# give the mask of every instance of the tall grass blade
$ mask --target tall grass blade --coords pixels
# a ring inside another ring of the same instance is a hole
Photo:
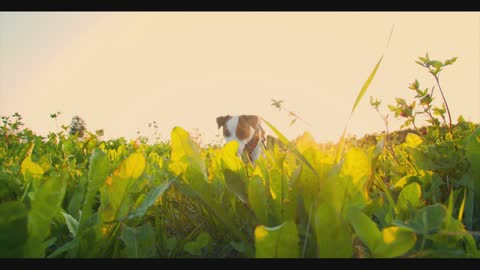
[[[366,91],[370,85],[372,81],[375,76],[378,69],[383,59],[383,55],[382,55],[379,60],[370,74],[368,78],[362,87],[360,91],[352,108],[352,110],[350,114],[339,142],[337,148],[335,160],[337,164],[339,162],[343,153],[345,142],[345,135],[348,125],[348,124],[353,113],[360,102]]]

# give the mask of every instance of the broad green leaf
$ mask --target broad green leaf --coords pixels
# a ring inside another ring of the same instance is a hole
[[[363,150],[356,147],[352,147],[345,155],[343,164],[340,172],[340,176],[344,179],[346,188],[346,193],[345,195],[348,200],[348,204],[354,204],[358,206],[364,206],[368,200],[369,196],[367,189],[367,182],[370,176],[371,172],[371,165],[370,160],[367,155]]]
[[[89,160],[88,181],[87,179],[85,198],[82,209],[82,214],[80,218],[79,227],[77,233],[78,244],[72,244],[71,250],[72,248],[77,256],[88,256],[85,254],[92,252],[91,246],[95,245],[95,241],[99,241],[98,236],[98,231],[100,226],[98,216],[93,213],[93,207],[95,203],[97,193],[99,192],[105,196],[105,192],[101,191],[101,188],[103,190],[108,179],[110,179],[109,185],[111,182],[111,177],[107,178],[109,170],[108,165],[108,155],[100,149],[94,149]]]
[[[304,132],[302,135],[296,138],[295,143],[300,153],[304,153],[308,148],[318,148],[318,146],[310,132]]]
[[[255,234],[255,244],[256,258],[295,258],[299,257],[299,239],[296,224],[292,221],[287,221],[280,225],[275,227],[268,227],[261,225],[256,227],[254,234]]]
[[[35,197],[31,205],[28,218],[28,226],[29,236],[25,251],[25,256],[33,258],[41,258],[45,256],[45,247],[43,243],[50,233],[50,223],[55,214],[60,210],[60,207],[64,197],[66,188],[66,180],[60,177],[52,176],[44,180],[44,181],[35,192]]]
[[[21,168],[21,172],[24,176],[24,178],[28,172],[31,176],[40,176],[44,174],[44,171],[42,167],[38,164],[32,161],[31,157],[33,150],[35,146],[35,143],[32,143],[28,149],[26,150],[24,160],[22,161]]]
[[[65,209],[67,213],[71,214],[75,219],[80,220],[81,218],[80,213],[82,213],[82,208],[84,204],[88,182],[88,178],[86,175],[82,175],[80,178],[78,183],[74,189],[73,194],[67,195],[69,199],[69,201],[66,209]]]
[[[133,202],[133,198],[129,195],[131,187],[137,179],[143,172],[147,162],[141,153],[133,153],[126,159],[121,162],[119,166],[114,172],[112,176],[107,177],[106,184],[101,190],[102,199],[101,202],[101,211],[100,211],[105,222],[110,222],[124,218],[128,213]]]
[[[356,147],[352,147],[345,155],[344,160],[341,171],[342,174],[350,176],[352,179],[352,184],[362,189],[365,182],[360,181],[366,179],[364,178],[369,176],[371,172],[371,166],[370,161],[368,157],[365,152],[361,149]]]
[[[268,215],[267,208],[268,210],[266,190],[262,180],[259,176],[254,176],[249,180],[248,187],[248,203],[250,207],[254,212],[257,218],[261,224],[268,225]]]
[[[199,174],[202,178],[206,179],[206,167],[202,158],[201,157],[199,146],[193,141],[188,133],[183,129],[179,127],[174,127],[171,133],[171,160],[173,164],[176,162],[186,162],[187,166],[184,172],[179,172],[179,174],[186,173],[191,169],[195,174]]]
[[[366,215],[357,208],[350,208],[347,213],[347,218],[350,223],[357,234],[362,241],[369,248],[371,252],[374,252],[380,244],[381,235],[382,235],[376,224]]]
[[[473,221],[475,218],[476,213],[478,213],[478,198],[480,198],[480,185],[477,180],[480,179],[480,126],[466,139],[465,156],[471,166],[468,173],[463,176],[468,179],[467,181],[469,185],[466,204],[465,207],[465,215],[464,220],[465,224],[470,231],[473,226]]]
[[[175,127],[171,133],[171,161],[168,166],[169,170],[198,192],[209,199],[214,196],[208,184],[208,180],[206,166],[204,160],[201,155],[199,146],[192,139],[186,131],[179,127]]]
[[[391,226],[382,230],[382,240],[378,246],[373,252],[374,256],[380,258],[391,258],[400,256],[404,254],[410,250],[415,245],[416,241],[416,237],[415,233],[410,230],[403,228],[395,226]]]
[[[28,237],[27,222],[27,211],[23,203],[16,201],[11,201],[0,204],[0,258],[19,258],[23,257],[23,249]]]
[[[424,234],[429,234],[434,233],[441,229],[443,224],[446,220],[447,209],[444,205],[440,204],[435,204],[433,205],[429,205],[417,210],[411,224],[417,233]]]
[[[291,149],[294,154],[312,170],[314,174],[318,177],[318,173],[311,164],[311,163],[306,160],[306,159],[300,152],[295,145],[288,140],[282,133],[266,120],[262,118],[262,122],[263,120],[272,130],[279,138],[279,139],[283,144],[287,145],[289,149]]]
[[[99,149],[95,149],[92,154],[89,161],[88,182],[87,187],[87,191],[85,195],[85,199],[82,210],[82,215],[80,221],[80,230],[82,230],[84,225],[85,221],[91,217],[93,204],[95,203],[95,199],[96,195],[99,190],[105,183],[107,177],[108,171],[108,157],[104,152]]]
[[[424,141],[423,140],[419,135],[413,133],[409,133],[406,135],[405,144],[413,148],[415,148]]]
[[[196,255],[197,256],[201,255],[201,250],[207,246],[211,240],[211,238],[209,234],[205,232],[201,232],[197,237],[195,241],[192,241],[185,244],[184,249],[186,251],[192,255]]]
[[[224,145],[221,151],[221,156],[222,164],[224,169],[228,169],[232,171],[237,171],[243,169],[244,167],[243,161],[241,159],[237,154],[237,150],[239,146],[239,145],[238,141],[234,140],[232,140]]]
[[[21,168],[21,172],[25,177],[25,175],[27,172],[31,174],[33,176],[40,176],[44,174],[44,171],[40,165],[36,163],[31,160],[31,156],[29,155],[22,161]]]
[[[350,223],[362,241],[362,242],[366,244],[374,257],[383,258],[390,258],[400,256],[402,255],[412,248],[416,242],[416,237],[412,230],[405,228],[401,228],[396,226],[392,226],[384,229],[380,232],[376,224],[366,215],[358,209],[352,207],[348,212],[348,218]]]
[[[276,225],[285,219],[286,211],[286,205],[292,198],[289,197],[289,190],[288,186],[287,177],[283,174],[281,170],[277,168],[272,168],[269,170],[270,180],[270,192],[272,195],[272,199],[270,202],[270,209],[274,210],[272,211],[277,221]],[[308,169],[304,171],[309,171]],[[291,209],[292,211],[295,209]]]
[[[475,240],[471,234],[467,234],[464,239],[465,243],[466,250],[467,254],[467,257],[478,258],[480,258],[480,252],[477,247]]]
[[[423,204],[421,200],[421,189],[420,185],[414,182],[414,183],[409,184],[402,189],[397,200],[396,206],[400,216],[404,219],[408,217],[410,212],[415,209],[419,207]]]
[[[128,217],[130,218],[140,217],[144,216],[147,211],[156,201],[170,186],[170,185],[175,179],[168,182],[158,186],[154,188],[150,191],[142,202],[140,206]]]
[[[244,178],[242,178],[242,175],[236,172],[226,169],[225,171],[224,169],[225,184],[226,188],[231,192],[244,203],[247,203],[247,187]]]
[[[353,254],[352,239],[352,234],[347,221],[343,219],[341,213],[336,212],[327,202],[325,203],[321,203],[314,212],[313,227],[317,243],[317,255],[321,258],[351,258]]]
[[[139,227],[133,228],[128,226],[124,226],[122,231],[120,235],[120,239],[124,242],[126,254],[128,258],[147,258],[152,256],[155,250],[155,234],[154,230],[150,224],[147,223]]]
[[[114,175],[116,174],[122,178],[125,179],[131,178],[132,179],[137,179],[140,177],[144,170],[146,165],[146,161],[142,153],[135,152],[130,155],[127,159],[122,162],[117,170]]]

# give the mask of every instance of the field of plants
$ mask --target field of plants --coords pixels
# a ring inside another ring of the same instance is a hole
[[[267,145],[266,157],[258,160],[255,165],[236,155],[237,142],[201,148],[188,132],[180,127],[172,128],[169,141],[150,143],[146,140],[102,139],[102,133],[87,131],[79,119],[57,131],[41,137],[23,126],[21,115],[3,116],[0,136],[0,257],[19,258],[250,258],[311,258],[480,257],[480,129],[478,124],[466,121],[461,116],[453,122],[437,75],[443,68],[454,63],[456,58],[444,61],[430,60],[427,55],[418,61],[436,80],[435,88],[422,88],[416,79],[402,96],[415,95],[412,99],[396,98],[396,105],[387,105],[394,118],[405,120],[404,129],[391,132],[388,127],[388,115],[381,112],[379,100],[370,97],[370,105],[386,123],[386,132],[357,139],[345,137],[347,128],[337,144],[317,144],[309,132],[290,141],[265,118],[265,123],[275,136]],[[381,59],[361,90],[352,110],[352,114],[371,83]],[[281,108],[281,102],[272,104]]]

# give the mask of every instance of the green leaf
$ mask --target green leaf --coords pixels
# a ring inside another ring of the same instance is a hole
[[[224,169],[228,169],[232,171],[238,171],[244,168],[244,166],[243,162],[239,156],[237,154],[237,150],[239,146],[239,145],[238,141],[234,140],[232,140],[224,145],[221,151],[221,155],[222,165]]]
[[[169,171],[180,178],[184,182],[188,184],[199,193],[207,197],[212,196],[207,180],[206,165],[200,153],[200,149],[197,143],[195,143],[188,133],[183,129],[179,127],[175,127],[171,133],[171,160],[168,166]]]
[[[260,177],[255,175],[249,180],[248,187],[248,204],[255,214],[257,218],[261,224],[268,224],[268,215],[267,208],[268,210],[266,190],[262,180]]]
[[[185,130],[180,127],[174,127],[171,133],[171,146],[172,150],[171,153],[171,159],[173,162],[178,161],[183,161],[188,160],[189,166],[193,169],[205,175],[206,179],[206,168],[202,158],[201,158],[199,146],[192,140],[189,134]]]
[[[359,237],[372,253],[374,257],[383,258],[390,258],[400,256],[402,255],[412,248],[416,242],[416,236],[410,229],[393,226],[384,229],[380,232],[375,223],[366,215],[358,209],[352,207],[348,212],[347,217],[350,223]]]
[[[419,207],[423,204],[421,200],[421,189],[420,185],[414,182],[414,183],[409,184],[402,189],[399,195],[396,205],[400,215],[404,220],[412,210]]]
[[[256,227],[255,232],[255,240],[256,258],[295,258],[299,257],[299,239],[296,224],[292,221],[287,221],[280,225],[275,227],[268,227],[261,225]]]
[[[371,166],[369,158],[363,150],[357,147],[352,147],[345,155],[344,162],[341,171],[344,175],[349,175],[352,179],[352,184],[356,186],[361,190],[363,190],[366,178],[370,175],[371,171]]]
[[[459,211],[457,220],[458,219],[460,222],[463,218],[463,215],[465,207],[466,198],[467,196],[466,189],[464,189],[464,197],[463,197],[461,205]]]
[[[412,133],[408,133],[406,136],[405,141],[406,145],[411,147],[414,148],[415,148],[423,142],[423,140],[419,135]]]
[[[392,111],[397,111],[397,108],[391,105],[387,105],[388,108]]]
[[[119,220],[125,218],[128,214],[130,208],[133,203],[133,199],[129,194],[131,191],[131,187],[144,171],[146,165],[146,161],[143,154],[137,152],[131,154],[128,158],[122,161],[119,166],[114,172],[112,176],[107,178],[106,183],[101,190],[101,208],[100,212],[105,222],[111,222],[115,220]]]
[[[357,208],[352,208],[347,211],[347,218],[350,223],[357,234],[362,241],[372,252],[375,251],[380,243],[381,235],[382,235],[376,224],[366,215]]]
[[[404,254],[414,247],[416,240],[416,234],[407,228],[392,226],[382,230],[382,239],[381,244],[378,245],[377,249],[373,252],[375,257],[382,258],[391,258],[400,256]]]
[[[165,246],[167,250],[171,251],[175,249],[177,245],[177,241],[176,237],[171,237],[167,238],[165,242]]]
[[[189,185],[181,183],[176,183],[175,187],[179,189],[179,191],[186,195],[191,197],[196,201],[202,204],[209,212],[211,216],[214,216],[220,220],[226,228],[228,230],[229,234],[237,240],[246,242],[248,241],[246,237],[231,219],[223,205],[221,205],[212,200],[212,198],[208,195],[212,193],[201,193],[193,188]]]
[[[142,174],[144,170],[146,165],[146,161],[142,153],[135,152],[130,155],[127,159],[122,162],[117,170],[118,175],[122,178],[125,179],[131,178],[132,179],[138,179]]]
[[[23,203],[16,201],[11,201],[0,204],[0,258],[19,258],[23,257],[23,249],[28,237],[27,220],[27,211]]]
[[[28,226],[29,236],[25,251],[25,257],[40,258],[45,256],[45,247],[43,243],[50,233],[50,223],[55,214],[60,210],[60,207],[64,197],[66,188],[66,180],[63,178],[52,176],[44,180],[44,181],[35,192],[35,197],[32,202],[28,218]]]
[[[108,159],[107,154],[100,149],[94,149],[90,157],[89,161],[88,180],[87,178],[85,198],[82,209],[82,215],[81,215],[77,234],[78,244],[72,244],[71,250],[72,248],[77,256],[86,256],[92,252],[94,252],[91,247],[95,245],[95,241],[99,240],[97,234],[98,226],[101,224],[97,214],[103,215],[101,209],[98,210],[101,212],[93,212],[93,207],[96,202],[96,198],[98,191],[105,196],[105,192],[104,191],[106,182],[109,178],[111,184],[112,177],[107,177],[109,172]],[[104,204],[106,202],[100,202]]]
[[[279,139],[283,144],[287,145],[289,149],[292,149],[293,153],[312,170],[312,171],[318,178],[319,174],[314,168],[306,159],[300,152],[295,145],[290,142],[286,137],[271,124],[266,120],[262,118],[262,122],[263,120],[272,130],[279,138]]]
[[[76,237],[79,225],[78,221],[73,217],[64,211],[62,209],[61,213],[64,217],[65,218],[65,222],[69,231],[74,238]]]
[[[432,60],[433,61],[428,61],[430,62],[426,63],[438,69],[439,67],[440,69],[443,65],[444,64],[440,61]]]
[[[363,96],[370,85],[372,81],[375,76],[378,69],[382,60],[383,60],[383,54],[375,66],[373,70],[370,74],[366,81],[362,87],[356,99],[352,109],[351,114],[353,113],[360,102]]]
[[[472,173],[473,179],[480,179],[480,128],[477,128],[473,134],[467,138],[466,149],[465,147],[466,152],[465,154],[466,158],[470,164],[470,169]],[[478,189],[478,184],[476,188]]]
[[[170,186],[173,181],[175,181],[175,179],[173,179],[168,182],[158,186],[154,188],[150,191],[142,202],[140,206],[128,217],[130,218],[140,217],[144,216],[147,211],[156,201]]]
[[[453,58],[446,60],[444,64],[446,67],[446,65],[450,65],[454,63],[458,58],[459,57],[453,57]]]
[[[208,246],[208,244],[211,240],[211,238],[209,234],[205,232],[201,232],[197,237],[195,241],[192,241],[185,244],[184,249],[186,251],[192,255],[196,255],[197,256],[201,255],[201,251],[203,247],[204,248]]]
[[[71,241],[65,244],[57,249],[53,252],[46,257],[48,258],[55,258],[67,251],[77,248],[79,244],[79,240],[80,239],[76,238]]]
[[[120,235],[120,239],[124,242],[126,254],[128,258],[147,258],[152,256],[155,250],[155,234],[154,230],[150,224],[147,223],[139,227],[133,228],[125,225]]]
[[[352,239],[352,234],[347,221],[342,218],[342,214],[337,212],[328,202],[321,202],[314,213],[314,226],[313,226],[316,238],[317,248],[317,256],[321,258],[351,258],[353,254]]]
[[[397,103],[397,104],[402,105],[406,105],[406,103],[405,99],[401,98],[395,98],[395,99]]]
[[[226,169],[225,171],[224,169],[225,184],[227,189],[231,192],[244,203],[248,203],[247,200],[247,187],[245,182],[241,174],[232,171],[228,169]]]
[[[28,173],[33,176],[36,177],[40,176],[44,174],[44,171],[42,167],[38,164],[32,161],[31,156],[33,149],[35,145],[33,142],[27,151],[26,156],[22,162],[21,165],[21,172],[25,178],[27,173]]]
[[[411,224],[417,233],[424,234],[429,234],[434,233],[441,229],[442,225],[446,220],[447,209],[444,205],[440,204],[436,204],[432,205],[428,205],[416,211],[413,220]]]
[[[101,186],[105,184],[108,172],[108,157],[104,152],[99,149],[95,149],[90,157],[89,164],[87,191],[85,195],[85,199],[82,210],[82,217],[81,215],[79,230],[83,230],[83,227],[86,221],[91,217],[93,204],[95,203],[95,197]]]
[[[345,141],[345,136],[348,125],[348,123],[353,113],[360,102],[363,96],[370,85],[378,69],[383,58],[383,55],[382,55],[372,71],[364,84],[361,89],[352,108],[352,110],[350,114],[341,137],[338,144],[335,157],[335,163],[339,163],[343,154]]]

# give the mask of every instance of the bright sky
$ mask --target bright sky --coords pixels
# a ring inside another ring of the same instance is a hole
[[[389,113],[386,104],[394,104],[394,97],[410,99],[415,95],[407,86],[417,77],[422,88],[435,85],[430,75],[414,62],[427,51],[432,59],[445,60],[457,55],[458,61],[441,72],[441,82],[455,123],[460,114],[470,121],[480,122],[480,12],[185,12],[1,12],[0,17],[0,115],[11,115],[17,111],[23,116],[26,126],[43,135],[57,130],[55,120],[50,118],[50,113],[62,112],[58,125],[67,124],[76,113],[85,120],[89,130],[104,129],[106,138],[118,137],[135,138],[138,131],[147,136],[154,131],[147,125],[156,120],[162,139],[168,139],[173,126],[180,126],[191,132],[196,127],[203,135],[203,142],[208,143],[222,133],[217,129],[215,117],[228,114],[258,114],[268,120],[292,140],[307,129],[320,141],[338,141],[359,90],[384,51],[384,59],[371,85],[349,123],[348,133],[358,135],[385,130],[383,122],[369,103],[370,95],[382,99],[381,112]],[[285,100],[284,105],[305,119],[311,126],[298,122],[289,127],[291,118],[270,105],[272,98]],[[384,49],[393,24],[394,30],[389,47]],[[390,115],[390,129],[401,126]],[[436,100],[440,104],[441,99],[439,95]]]

